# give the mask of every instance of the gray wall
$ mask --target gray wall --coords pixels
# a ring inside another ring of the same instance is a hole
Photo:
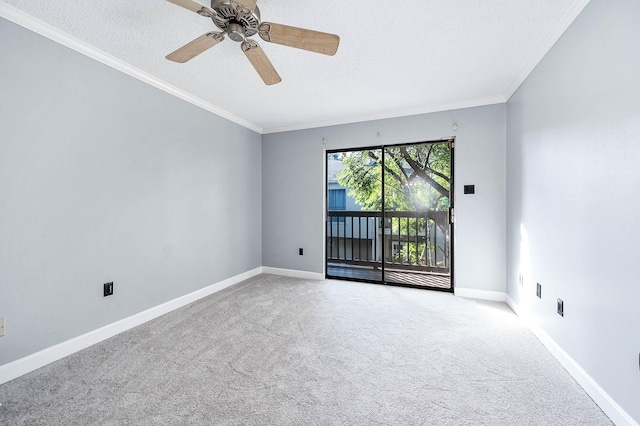
[[[455,181],[457,220],[455,242],[455,285],[459,287],[505,292],[505,147],[506,109],[505,104],[407,117],[267,135],[263,136],[263,266],[323,273],[324,219],[323,209],[324,191],[324,165],[325,150],[440,139],[452,135],[456,136]],[[476,184],[476,195],[462,195],[463,184]],[[298,256],[297,247],[305,247],[305,256]],[[458,123],[458,131],[452,131],[452,123]]]
[[[238,274],[261,266],[261,135],[227,121],[0,18],[0,315],[7,318],[7,335],[0,338],[0,365]],[[115,281],[115,295],[102,298],[102,282]]]
[[[638,371],[638,353],[640,349],[640,288],[637,271],[640,237],[640,40],[640,3],[636,0],[593,0],[508,103],[507,166],[507,232],[508,238],[507,291],[512,298],[636,420],[640,422],[640,375]],[[557,297],[565,301],[565,318],[555,314]],[[535,282],[542,283],[542,300],[535,297]],[[521,269],[527,274],[523,287],[517,281]],[[521,238],[521,228],[528,238]]]

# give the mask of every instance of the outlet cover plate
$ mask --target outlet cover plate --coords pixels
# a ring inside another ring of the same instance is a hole
[[[103,283],[103,297],[107,297],[108,296],[113,295],[113,282]]]

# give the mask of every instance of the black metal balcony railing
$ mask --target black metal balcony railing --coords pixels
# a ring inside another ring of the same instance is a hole
[[[384,212],[368,211],[328,211],[327,216],[327,264],[343,264],[381,268],[384,261],[385,268],[395,270],[408,270],[448,274],[450,270],[450,231],[448,211],[407,212],[391,211]]]

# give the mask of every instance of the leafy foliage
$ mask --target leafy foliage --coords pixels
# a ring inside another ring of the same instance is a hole
[[[340,184],[348,188],[348,194],[358,202],[364,210],[382,210],[382,176],[384,167],[385,182],[384,182],[386,210],[412,211],[445,210],[449,207],[450,173],[450,151],[448,143],[435,143],[385,148],[384,161],[381,149],[345,152],[342,159],[344,168],[337,176]]]

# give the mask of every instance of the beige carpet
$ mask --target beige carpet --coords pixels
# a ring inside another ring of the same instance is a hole
[[[134,329],[4,385],[0,386],[0,423],[4,425],[477,425],[610,425],[610,421],[506,305],[458,298],[448,293],[338,281],[306,281],[263,274]]]

